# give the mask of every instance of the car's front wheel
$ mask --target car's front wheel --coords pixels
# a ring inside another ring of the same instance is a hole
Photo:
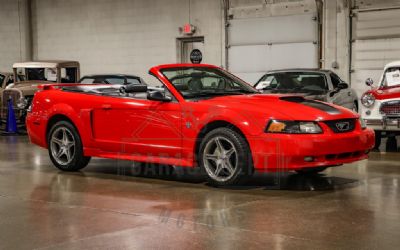
[[[61,170],[66,171],[77,171],[87,166],[91,158],[84,156],[82,142],[77,130],[70,122],[66,121],[60,121],[53,125],[48,135],[48,149],[50,158],[54,165]]]
[[[246,140],[237,132],[229,128],[218,128],[208,133],[202,141],[198,157],[199,164],[206,174],[208,178],[208,182],[212,185],[217,186],[225,186],[239,184],[246,179],[246,178],[253,173],[253,166],[251,152]]]

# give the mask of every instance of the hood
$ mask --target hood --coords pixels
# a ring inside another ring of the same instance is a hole
[[[235,109],[238,113],[249,114],[254,112],[278,119],[284,119],[306,121],[311,121],[345,119],[358,118],[358,115],[345,108],[323,102],[306,99],[300,96],[258,94],[254,95],[243,95],[219,97],[198,101],[205,105],[209,105],[214,107]]]
[[[376,99],[381,100],[389,99],[400,98],[400,86],[396,86],[396,87],[383,88],[375,89],[365,92],[368,93],[372,93],[375,97]]]
[[[327,99],[327,93],[322,91],[311,91],[299,92],[295,92],[288,90],[264,90],[263,93],[266,94],[287,94],[299,96],[302,96],[306,98],[321,101],[326,101]]]

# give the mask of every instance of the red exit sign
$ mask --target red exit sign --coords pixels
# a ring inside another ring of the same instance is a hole
[[[190,24],[185,24],[181,29],[183,34],[188,35],[193,35],[195,33],[196,29],[196,27],[194,25]]]

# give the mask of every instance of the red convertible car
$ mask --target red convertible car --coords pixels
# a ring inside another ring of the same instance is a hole
[[[45,85],[35,96],[27,118],[27,128],[32,142],[49,150],[49,155],[55,166],[64,171],[78,171],[89,163],[91,157],[97,157],[130,160],[139,162],[203,168],[207,175],[210,183],[216,185],[229,185],[236,184],[256,171],[281,171],[318,172],[330,167],[365,159],[374,144],[374,132],[366,127],[358,115],[345,108],[297,96],[261,94],[246,83],[220,68],[210,65],[176,64],[153,67],[150,72],[157,84],[163,83],[161,87],[153,88],[143,85],[129,85],[119,88],[108,85]]]

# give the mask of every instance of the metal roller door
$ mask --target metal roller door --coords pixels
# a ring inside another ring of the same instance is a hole
[[[353,11],[352,42],[352,50],[351,79],[352,87],[357,91],[360,97],[368,88],[365,84],[365,80],[370,77],[376,82],[379,81],[384,65],[392,61],[400,60],[400,7],[389,9],[361,9]]]
[[[228,68],[232,72],[250,83],[254,83],[264,74],[270,70],[289,68],[318,68],[319,64],[318,31],[317,13],[315,7],[315,12],[310,12],[292,15],[287,15],[263,17],[240,16],[238,17],[233,16],[229,22],[228,35]]]

